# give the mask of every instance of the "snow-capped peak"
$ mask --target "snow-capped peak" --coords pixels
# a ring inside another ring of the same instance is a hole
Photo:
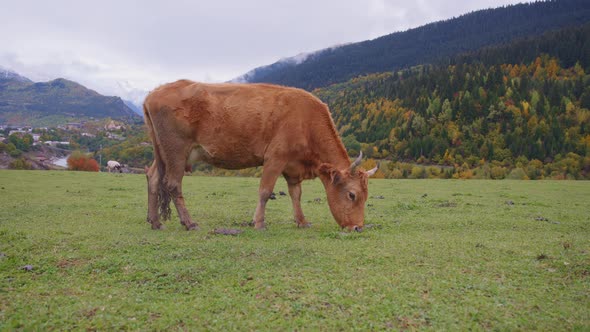
[[[13,71],[0,66],[0,79],[7,80],[16,80],[22,82],[32,82],[31,80],[25,77],[24,77]]]
[[[298,54],[294,56],[282,58],[273,64],[264,66],[258,67],[246,73],[231,80],[230,82],[239,83],[245,83],[249,82],[256,77],[260,73],[273,68],[288,66],[295,66],[300,64],[317,55],[319,55],[327,51],[331,51],[338,48],[350,44],[346,43],[344,44],[339,44],[334,46],[319,50],[310,52],[303,52]]]

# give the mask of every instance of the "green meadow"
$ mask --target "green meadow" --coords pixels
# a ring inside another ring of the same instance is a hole
[[[257,231],[244,225],[253,215],[257,199],[258,178],[185,176],[183,187],[188,208],[201,230],[186,232],[174,214],[164,230],[154,232],[146,222],[146,183],[144,175],[47,171],[0,171],[0,330],[300,330],[546,330],[590,330],[590,181],[380,180],[370,181],[364,233],[349,233],[341,231],[330,214],[320,180],[304,182],[302,206],[313,226],[308,229],[296,229],[289,197],[279,195],[279,191],[287,192],[286,184],[280,179],[275,189],[278,197],[267,204],[267,231]],[[221,235],[214,232],[222,228],[243,230],[239,235]]]

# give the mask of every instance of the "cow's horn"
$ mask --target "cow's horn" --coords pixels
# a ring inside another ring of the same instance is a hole
[[[351,165],[350,168],[351,172],[353,170],[358,166],[359,166],[362,160],[363,155],[361,150],[359,155]]]
[[[379,163],[377,163],[376,167],[375,167],[372,169],[368,171],[367,170],[367,175],[369,176],[373,176],[377,171],[379,167]]]

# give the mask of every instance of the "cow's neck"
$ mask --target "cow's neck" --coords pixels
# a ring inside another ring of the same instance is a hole
[[[314,141],[321,163],[330,163],[338,169],[343,170],[349,168],[350,164],[350,160],[345,148],[336,131],[331,118],[330,118],[322,123],[316,124],[320,127],[313,131],[314,135]]]
[[[320,160],[324,163],[329,163],[336,167],[337,169],[342,170],[349,168],[350,164],[350,160],[340,140],[336,140],[338,141],[324,142],[322,144],[322,148]]]

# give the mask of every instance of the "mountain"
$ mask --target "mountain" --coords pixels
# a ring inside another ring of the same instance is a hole
[[[90,118],[111,118],[123,120],[133,120],[139,116],[130,108],[125,103],[121,98],[104,96],[75,82],[61,78],[46,82],[34,82],[11,71],[5,70],[0,70],[0,123],[7,124],[18,124],[51,125]]]
[[[121,97],[130,108],[143,117],[143,102],[149,91],[142,89],[136,87],[130,82],[126,80],[116,82],[115,86],[112,87],[113,94]]]
[[[255,82],[258,77],[264,77],[268,75],[272,75],[273,72],[284,70],[290,68],[288,67],[296,66],[306,61],[316,58],[322,54],[327,51],[333,50],[344,45],[338,45],[332,47],[313,52],[300,53],[298,55],[281,59],[273,64],[256,68],[242,75],[231,80],[230,82],[241,83]]]
[[[32,81],[25,77],[21,76],[15,72],[4,68],[0,67],[0,83],[5,82],[12,81],[16,83],[21,83],[25,84],[29,83],[33,83]]]
[[[536,37],[529,37],[455,57],[444,63],[421,65],[395,72],[386,72],[357,77],[349,81],[314,90],[314,94],[328,104],[337,127],[350,154],[355,155],[361,149],[368,157],[449,167],[454,169],[448,175],[465,177],[502,178],[514,171],[514,178],[561,178],[590,179],[590,69],[590,23],[581,26],[552,31]],[[413,165],[401,167],[392,164],[383,172],[392,177],[409,177]]]
[[[231,80],[230,82],[241,83],[255,82],[260,77],[265,77],[268,75],[272,75],[273,72],[277,72],[299,64],[304,61],[308,57],[305,57],[303,61],[297,61],[298,55],[293,57],[285,58],[278,61],[270,65],[256,68],[242,75]],[[317,51],[318,54],[323,51]]]
[[[125,104],[127,106],[134,112],[138,115],[141,116],[143,116],[143,112],[142,108],[133,102],[134,101],[126,100],[124,99],[123,101]]]
[[[397,70],[421,64],[431,63],[463,53],[477,50],[483,47],[506,43],[516,38],[539,35],[551,30],[580,25],[590,21],[590,0],[553,0],[551,1],[537,2],[477,11],[455,18],[430,24],[403,32],[398,32],[375,39],[322,50],[307,57],[302,61],[279,61],[269,66],[257,68],[241,77],[241,81],[273,83],[298,87],[310,90],[351,79],[360,75]]]

